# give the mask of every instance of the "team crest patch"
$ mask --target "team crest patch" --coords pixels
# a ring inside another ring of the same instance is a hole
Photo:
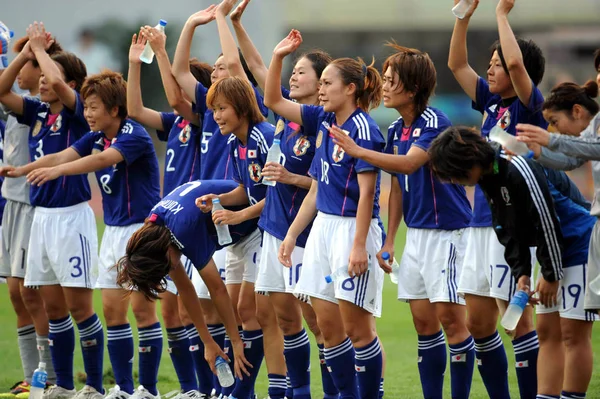
[[[32,131],[32,136],[35,137],[40,132],[42,125],[42,121],[38,120],[37,120]]]
[[[261,179],[262,175],[262,169],[260,165],[256,163],[252,163],[248,166],[249,176],[252,181],[257,182]]]
[[[332,159],[333,159],[335,163],[338,163],[344,158],[345,152],[343,149],[336,144],[334,147],[332,155]]]
[[[190,136],[190,132],[191,128],[189,124],[182,129],[179,135],[179,140],[182,144],[186,144],[189,142]]]
[[[63,115],[59,114],[56,119],[52,125],[50,129],[53,132],[57,132],[62,126],[62,116]]]
[[[510,111],[506,110],[502,116],[498,119],[497,126],[504,130],[505,130],[510,126],[511,122],[511,116]]]
[[[279,119],[276,126],[275,135],[276,136],[282,133],[285,128],[285,123],[283,119]]]
[[[320,130],[317,137],[316,142],[316,148],[320,148],[320,147],[322,143],[323,136],[323,132],[324,131]]]
[[[297,140],[293,148],[294,154],[297,156],[301,156],[305,155],[307,151],[310,147],[310,142],[306,136],[302,136],[297,139]]]

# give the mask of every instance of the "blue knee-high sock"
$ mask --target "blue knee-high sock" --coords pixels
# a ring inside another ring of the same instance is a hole
[[[73,363],[75,343],[75,337],[73,324],[70,316],[61,319],[49,320],[49,331],[48,340],[52,358],[52,362],[56,373],[56,385],[68,389],[74,389],[73,372]]]
[[[442,399],[443,385],[447,359],[446,345],[443,332],[441,330],[436,334],[426,336],[418,335],[418,366],[423,393],[425,399]]]
[[[130,324],[122,324],[124,325],[112,326],[107,327],[107,345],[111,364],[114,374],[116,383],[122,391],[132,394],[134,390],[134,385],[132,373],[133,371],[134,349],[134,345],[132,332]]]
[[[561,399],[561,397],[556,395],[552,395],[538,394],[537,396],[536,394],[536,399]]]
[[[153,395],[158,395],[156,384],[157,384],[158,370],[162,353],[163,343],[163,336],[160,321],[150,326],[138,329],[139,341],[139,383]]]
[[[560,398],[561,399],[585,399],[586,395],[586,394],[584,391],[583,393],[571,392],[562,391]]]
[[[340,399],[352,398],[359,398],[357,378],[355,368],[355,351],[349,338],[347,338],[339,344],[333,347],[324,349],[324,354],[328,369],[333,381],[339,392]]]
[[[99,393],[103,394],[103,373],[104,339],[104,335],[102,323],[95,313],[91,317],[77,325],[78,327],[85,371],[87,375],[86,384],[96,389]]]
[[[188,325],[186,328],[189,339],[189,351],[193,360],[195,370],[198,381],[198,388],[200,393],[203,394],[210,395],[213,388],[213,375],[209,365],[204,358],[204,345],[199,336],[199,334],[194,325]]]
[[[324,395],[324,399],[337,399],[339,396],[339,392],[333,381],[328,368],[325,360],[324,349],[324,344],[318,344],[319,355],[321,374],[322,384]]]
[[[303,328],[299,333],[291,335],[284,336],[284,355],[289,378],[293,392],[294,399],[310,399],[310,341],[306,332]]]
[[[469,398],[473,374],[475,356],[474,341],[471,335],[461,343],[449,345],[451,357],[450,369],[451,373],[451,390],[453,399],[467,399]]]
[[[516,362],[515,364],[518,383],[520,394],[522,399],[535,399],[537,392],[537,360],[539,348],[539,344],[536,330],[512,341],[514,350]]]
[[[383,362],[382,352],[378,337],[376,337],[373,341],[364,347],[360,348],[355,348],[355,363],[357,374],[358,385],[360,397],[364,399],[376,398],[379,396],[379,392],[381,381]]]
[[[287,388],[286,377],[282,375],[274,374],[268,374],[268,379],[269,383],[268,390],[268,394],[270,399],[285,399],[285,393]]]
[[[380,399],[384,398],[384,378],[382,377],[380,381],[380,383],[379,394],[378,399]]]
[[[212,337],[222,350],[224,350],[224,341],[226,333],[225,328],[223,324],[211,324],[207,325],[209,332]],[[218,381],[218,377],[213,374],[213,387],[214,395],[218,397],[222,393],[222,388]]]
[[[253,367],[247,370],[252,374],[249,376],[244,376],[243,380],[236,379],[236,384],[231,396],[237,399],[250,399],[255,383],[264,355],[263,337],[262,330],[258,330],[250,331],[244,330],[243,334],[244,348],[244,352],[246,359],[250,362]]]
[[[194,390],[198,390],[198,385],[195,372],[193,359],[189,349],[190,345],[190,341],[185,327],[181,326],[182,327],[168,328],[166,329],[170,356],[179,381],[182,392],[188,392]]]
[[[288,374],[286,377],[286,387],[285,398],[288,399],[293,399],[294,397],[293,389],[291,381],[288,372]]]
[[[230,365],[234,364],[234,353],[227,333],[224,338],[224,353],[227,354],[230,359]],[[233,391],[237,382],[237,378],[235,383],[229,387],[222,387],[221,393],[224,398],[227,398]],[[243,338],[243,331],[241,326],[238,326],[238,331]]]
[[[503,342],[497,330],[493,335],[480,339],[475,339],[475,347],[478,369],[486,388],[488,394],[491,399],[510,399],[508,380],[508,362]]]

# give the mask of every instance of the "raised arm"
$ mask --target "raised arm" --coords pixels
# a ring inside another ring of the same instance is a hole
[[[269,68],[265,85],[264,96],[264,104],[275,113],[289,120],[302,125],[301,105],[295,102],[285,99],[281,92],[281,76],[284,58],[296,50],[302,44],[302,38],[300,34],[297,30],[292,30],[276,47],[273,52],[273,56]]]
[[[163,130],[163,125],[160,113],[144,106],[142,98],[141,87],[141,63],[140,56],[144,49],[146,43],[141,30],[138,35],[134,34],[132,40],[129,52],[129,66],[127,88],[127,109],[130,117],[142,124],[157,130]]]
[[[50,38],[47,34],[43,23],[34,22],[34,24],[29,26],[27,32],[31,49],[34,54],[46,81],[51,87],[65,107],[72,110],[76,109],[77,96],[74,90],[68,83],[63,80],[62,73],[59,68],[46,51]]]
[[[247,6],[250,2],[250,0],[243,0],[235,9],[230,16],[236,35],[239,46],[249,68],[257,82],[259,87],[264,91],[268,70],[262,58],[241,22],[241,17]]]
[[[242,66],[237,46],[227,23],[226,17],[232,9],[236,2],[236,0],[223,0],[216,10],[216,20],[220,41],[222,51],[226,66],[231,76],[236,76],[247,79],[245,72]]]
[[[479,0],[474,0],[471,6],[463,19],[456,19],[450,44],[448,66],[465,93],[474,101],[476,101],[476,92],[478,79],[478,75],[468,63],[467,40],[467,34],[469,21],[479,3]],[[456,5],[460,0],[454,0]]]
[[[35,59],[34,55],[31,51],[29,41],[23,49],[0,75],[0,102],[7,107],[15,114],[22,115],[24,110],[23,98],[12,91],[13,85],[21,69],[31,60]]]
[[[500,44],[502,48],[503,56],[505,60],[513,86],[517,95],[522,103],[527,106],[529,103],[533,89],[532,82],[525,67],[522,54],[514,34],[508,20],[508,14],[514,6],[515,0],[500,0],[496,9],[496,16],[497,20]]]
[[[191,49],[191,45],[195,29],[197,26],[206,24],[215,19],[216,5],[212,5],[207,8],[194,14],[188,18],[183,28],[177,45],[173,63],[171,70],[174,77],[179,85],[190,98],[194,99],[197,81],[190,70],[189,61]]]

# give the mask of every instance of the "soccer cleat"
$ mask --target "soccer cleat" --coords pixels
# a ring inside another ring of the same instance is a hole
[[[26,380],[15,383],[11,388],[10,394],[17,395],[23,393],[29,393],[31,385],[26,381],[24,381]]]
[[[56,385],[52,385],[45,390],[43,394],[43,399],[70,399],[74,397],[77,393],[75,389],[69,390],[62,387]]]
[[[104,395],[100,393],[93,387],[86,385],[84,388],[77,392],[73,399],[103,399]]]
[[[130,397],[130,399],[160,399],[160,393],[156,394],[158,395],[153,395],[146,389],[141,385],[134,392]]]
[[[105,397],[105,399],[127,399],[131,396],[126,392],[121,390],[119,386],[120,385],[115,385],[114,387],[109,389],[108,393]]]

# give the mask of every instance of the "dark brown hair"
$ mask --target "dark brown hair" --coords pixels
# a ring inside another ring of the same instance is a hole
[[[594,66],[596,71],[600,71],[600,49],[597,49],[594,54]]]
[[[250,123],[256,124],[264,121],[265,119],[258,106],[256,97],[253,88],[248,80],[238,77],[227,77],[218,80],[211,86],[207,93],[206,102],[208,108],[213,109],[216,101],[220,96],[226,101],[231,104],[239,118],[247,118]]]
[[[574,105],[579,104],[588,110],[592,116],[599,112],[600,107],[594,99],[598,96],[598,86],[597,82],[593,80],[589,80],[583,87],[571,82],[562,83],[553,88],[549,96],[545,100],[543,104],[542,110],[565,111],[571,114]]]
[[[87,70],[85,65],[82,60],[78,58],[74,53],[63,51],[54,54],[51,56],[52,60],[60,65],[63,69],[66,83],[75,82],[75,90],[79,93],[87,75]]]
[[[430,160],[430,167],[434,175],[442,182],[450,182],[454,180],[461,180],[468,179],[470,171],[479,166],[483,170],[488,169],[494,160],[495,156],[495,150],[479,133],[476,129],[463,126],[453,126],[448,128],[437,137],[431,144],[428,153]]]
[[[401,46],[393,42],[389,42],[385,44],[397,51],[388,57],[384,63],[382,71],[384,75],[390,67],[393,74],[397,74],[399,80],[394,90],[398,88],[401,82],[404,91],[414,93],[414,97],[413,102],[415,106],[416,116],[421,115],[427,107],[429,99],[433,94],[436,84],[436,69],[429,55],[417,49]]]
[[[323,71],[333,60],[331,56],[327,52],[317,49],[315,49],[302,54],[296,59],[295,64],[301,59],[305,58],[311,62],[312,67],[315,72],[318,80],[320,79]]]
[[[118,107],[118,117],[124,120],[127,116],[127,102],[126,97],[127,85],[121,73],[105,69],[99,74],[89,76],[85,81],[81,89],[81,95],[83,100],[94,94],[98,96],[108,111],[115,107]]]
[[[520,38],[516,38],[519,47],[522,55],[524,65],[529,77],[533,82],[535,86],[538,86],[542,80],[545,72],[545,58],[541,50],[537,44],[531,40],[525,40]],[[507,75],[509,74],[508,69],[499,40],[497,40],[491,47],[492,53],[497,50],[503,68]]]
[[[212,66],[206,63],[200,61],[196,58],[191,58],[189,61],[190,70],[192,74],[196,79],[199,82],[206,88],[208,88],[211,86],[211,82]]]
[[[13,52],[20,53],[28,42],[29,38],[26,36],[20,38],[14,43],[13,48]],[[52,38],[54,41],[46,51],[50,55],[63,51],[62,46],[57,42],[55,38]],[[36,59],[31,60],[34,67],[37,68],[40,66]]]
[[[380,74],[374,66],[374,59],[368,67],[361,58],[356,59],[346,58],[340,58],[331,62],[330,65],[335,66],[338,70],[343,81],[346,86],[354,84],[356,88],[355,94],[357,106],[366,112],[380,105],[382,97],[382,80]]]
[[[169,248],[172,244],[171,233],[167,227],[146,220],[143,226],[132,235],[127,244],[125,256],[119,259],[116,266],[118,271],[117,284],[126,289],[139,291],[149,300],[158,299],[158,294],[166,291],[166,278],[171,267],[169,256]]]

